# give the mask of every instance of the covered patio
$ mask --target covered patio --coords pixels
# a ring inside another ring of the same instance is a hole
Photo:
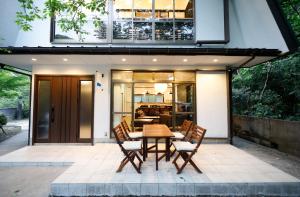
[[[296,178],[274,167],[239,149],[227,144],[203,144],[195,156],[194,160],[204,174],[197,173],[192,166],[188,165],[181,174],[177,175],[176,169],[172,163],[164,160],[159,161],[159,170],[155,171],[155,158],[154,154],[150,154],[146,162],[142,163],[141,174],[136,173],[132,165],[127,165],[120,174],[115,172],[123,156],[117,144],[113,143],[99,143],[94,146],[76,145],[46,145],[26,147],[0,157],[0,166],[60,166],[65,165],[70,167],[55,180],[51,183],[51,195],[58,196],[138,196],[185,196],[208,195],[226,195],[230,196],[253,195],[270,195],[297,196],[300,192],[300,181]]]

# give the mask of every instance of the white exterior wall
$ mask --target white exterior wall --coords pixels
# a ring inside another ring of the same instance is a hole
[[[241,48],[242,45],[244,49],[245,48],[261,48],[278,49],[284,52],[289,52],[288,48],[269,7],[266,0],[229,0],[230,27],[230,43],[226,46],[229,48]]]
[[[278,49],[284,52],[289,51],[279,29],[267,4],[266,0],[229,0],[229,6],[230,40],[229,44],[225,45],[225,48],[255,48]],[[29,32],[24,32],[19,29],[15,23],[15,12],[18,11],[18,5],[17,1],[7,0],[1,0],[0,13],[0,38],[6,39],[4,41],[0,41],[0,46],[14,46],[18,47],[27,46],[31,47],[44,46],[42,47],[59,46],[63,47],[67,45],[76,46],[84,45],[64,44],[55,45],[50,43],[50,20],[36,21],[33,24],[33,30]],[[223,0],[195,0],[195,34],[196,40],[224,40],[224,9]],[[42,7],[44,0],[37,0],[34,2]],[[213,45],[215,47],[224,47],[224,45]],[[203,45],[204,47],[211,46],[211,45]],[[95,45],[87,45],[91,47]]]
[[[196,40],[206,41],[217,40],[224,40],[224,4],[224,0],[196,0],[195,2],[196,34]]]
[[[197,72],[196,82],[197,112],[197,123],[208,130],[206,136],[208,138],[228,138],[228,118],[227,93],[228,93],[226,84],[227,80],[225,72],[205,71],[201,72]],[[111,89],[110,84],[111,80],[110,78],[111,66],[103,66],[89,65],[85,66],[79,65],[41,65],[33,67],[33,76],[37,74],[58,75],[96,75],[97,70],[100,74],[104,73],[104,77],[101,81],[104,87],[103,92],[95,86],[94,113],[94,138],[96,142],[102,141],[110,138],[110,101]],[[33,97],[34,89],[32,90],[32,99]],[[34,87],[34,76],[33,78],[33,89]],[[31,129],[31,137],[32,135],[32,127]],[[32,100],[32,107],[33,105],[33,99]]]
[[[197,72],[196,78],[197,100],[197,124],[207,129],[206,138],[228,138],[228,105],[227,100],[228,96],[227,83],[227,76],[225,72],[202,71],[204,72]]]

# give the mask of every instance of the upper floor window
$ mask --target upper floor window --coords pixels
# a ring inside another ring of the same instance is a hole
[[[98,43],[102,42],[107,43],[186,43],[193,43],[194,37],[194,9],[193,0],[108,0],[107,5],[108,15],[100,16],[96,13],[86,13],[89,18],[88,23],[83,28],[88,33],[84,38],[84,43]],[[81,38],[78,37],[75,32],[62,32],[56,23],[54,37],[54,42],[80,42]],[[93,17],[101,17],[101,27],[96,29],[93,24]]]

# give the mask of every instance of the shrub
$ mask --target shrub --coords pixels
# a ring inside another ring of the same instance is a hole
[[[0,126],[3,126],[7,124],[7,117],[5,115],[1,114],[0,115]]]

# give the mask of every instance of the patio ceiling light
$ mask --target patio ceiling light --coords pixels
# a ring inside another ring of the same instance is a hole
[[[157,59],[155,58],[151,61],[156,62],[157,62]]]
[[[37,59],[36,58],[32,58],[32,61],[37,61]]]
[[[218,62],[219,60],[218,59],[214,59],[213,62]]]
[[[123,60],[121,61],[126,62],[126,59],[124,58],[121,59]]]
[[[63,61],[67,62],[69,60],[67,58],[63,58]]]
[[[188,62],[188,59],[183,59],[183,62]]]

